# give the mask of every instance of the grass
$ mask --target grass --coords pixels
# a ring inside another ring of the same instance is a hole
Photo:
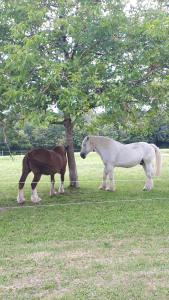
[[[0,299],[48,299],[77,300],[138,299],[169,299],[169,186],[168,182],[169,166],[169,151],[163,149],[163,167],[161,177],[154,180],[154,189],[150,192],[142,192],[145,178],[141,166],[130,169],[116,169],[115,174],[117,191],[113,193],[97,190],[102,176],[102,164],[98,156],[94,153],[90,154],[84,161],[77,156],[77,161],[80,186],[79,190],[73,191],[68,188],[68,174],[66,178],[66,194],[49,198],[49,178],[44,176],[38,186],[38,191],[42,201],[41,205],[32,205],[30,201],[30,175],[25,188],[25,197],[27,201],[25,207],[18,208],[16,203],[17,185],[21,170],[21,157],[16,157],[13,163],[9,157],[0,157],[0,239],[1,243],[0,252]]]

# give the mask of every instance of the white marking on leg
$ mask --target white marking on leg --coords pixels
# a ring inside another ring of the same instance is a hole
[[[148,191],[152,190],[153,186],[153,182],[152,178],[148,178],[146,181],[145,185],[143,189],[143,190],[147,190]]]
[[[34,189],[32,189],[31,201],[34,203],[37,203],[41,201],[41,198],[39,198],[36,188]]]
[[[64,183],[61,181],[59,189],[59,191],[57,191],[61,194],[65,193],[64,192]]]
[[[25,201],[23,189],[20,189],[18,193],[17,200],[18,204],[23,204]]]
[[[53,180],[51,183],[50,194],[50,196],[56,195],[57,193],[54,187],[55,183]]]

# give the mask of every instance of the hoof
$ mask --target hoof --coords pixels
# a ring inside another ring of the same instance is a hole
[[[107,187],[106,190],[107,191],[115,192],[115,189]]]
[[[40,202],[41,200],[42,199],[38,197],[34,198],[36,197],[31,197],[31,199],[32,203],[36,204]]]
[[[50,197],[58,195],[58,192],[54,191],[56,192],[52,192],[52,194],[50,191]]]
[[[99,190],[106,190],[106,186],[101,186],[103,185],[99,186]]]
[[[59,190],[58,193],[60,194],[64,194],[64,190]]]
[[[17,197],[17,202],[19,205],[23,205],[25,203],[25,199],[23,198],[21,198]]]
[[[153,189],[150,187],[145,187],[144,186],[143,191],[151,191]]]

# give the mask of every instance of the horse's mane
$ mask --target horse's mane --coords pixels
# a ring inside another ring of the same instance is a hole
[[[108,137],[102,136],[95,136],[91,135],[90,138],[96,138],[99,139],[97,138],[101,139],[112,140],[114,139]]]
[[[113,142],[120,144],[123,144],[120,142],[115,140],[115,139],[103,136],[91,136],[93,135],[89,136],[89,139],[90,137],[92,142],[92,140],[95,141],[101,140],[99,141]]]

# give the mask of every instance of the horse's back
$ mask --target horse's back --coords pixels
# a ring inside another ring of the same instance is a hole
[[[121,144],[121,145],[117,154],[115,162],[115,166],[126,167],[130,167],[134,166],[138,164],[143,160],[151,160],[154,154],[154,151],[150,144],[149,144],[145,142],[137,142],[139,143]]]
[[[31,171],[35,172],[37,171],[41,173],[41,174],[50,175],[48,174],[60,173],[60,172],[65,170],[67,162],[66,153],[59,148],[59,151],[54,150],[40,149],[34,149],[30,151],[26,154],[24,159],[29,163],[29,168],[30,166]]]
[[[153,159],[155,155],[154,149],[153,149],[152,145],[146,142],[135,142],[137,143],[133,143],[125,145],[126,148],[128,148],[126,152],[127,155],[127,151],[130,157],[134,156],[132,157],[134,158],[135,156],[137,160],[138,157],[138,161],[139,161],[141,157],[141,161],[142,160],[148,161]]]

